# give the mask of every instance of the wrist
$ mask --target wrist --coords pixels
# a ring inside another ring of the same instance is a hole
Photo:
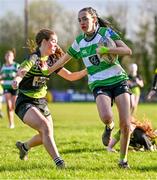
[[[109,48],[104,46],[100,46],[102,47],[99,47],[99,52],[100,54],[104,54],[109,53]]]
[[[21,82],[22,78],[23,77],[17,76],[14,78],[14,82],[15,81],[19,83]]]
[[[47,69],[43,70],[42,69],[42,73],[45,75],[49,75],[49,70]]]

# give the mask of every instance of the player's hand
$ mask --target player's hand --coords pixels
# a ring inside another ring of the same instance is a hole
[[[13,80],[12,85],[13,90],[14,89],[18,89],[19,84],[17,80]]]
[[[97,54],[101,55],[105,54],[109,52],[109,48],[101,45],[97,47],[99,48],[96,49]]]
[[[147,100],[150,100],[151,99],[154,94],[155,96],[156,91],[155,90],[151,90],[148,94],[147,96]]]

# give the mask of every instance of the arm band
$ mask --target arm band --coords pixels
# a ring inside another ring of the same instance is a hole
[[[104,54],[109,53],[109,48],[104,46],[100,46],[102,47],[99,47],[99,52],[100,54]]]
[[[49,72],[47,68],[46,70],[42,70],[42,73],[45,75],[49,75]]]

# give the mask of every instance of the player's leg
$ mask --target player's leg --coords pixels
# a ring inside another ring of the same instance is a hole
[[[3,118],[2,106],[3,96],[0,91],[0,118]]]
[[[116,150],[112,148],[114,148],[114,147],[120,139],[120,130],[118,130],[111,139],[108,145],[107,150],[107,151],[112,152],[116,152]]]
[[[12,95],[12,109],[15,110],[15,104],[17,97],[17,95]]]
[[[134,114],[136,111],[139,103],[140,95],[135,95],[135,103]]]
[[[53,130],[52,123],[45,118],[37,108],[33,107],[32,107],[30,108],[29,108],[24,116],[23,120],[24,122],[25,123],[34,129],[35,129],[40,132],[42,140],[42,142],[45,148],[55,162],[57,166],[64,164],[64,162],[60,157],[59,153],[56,146],[53,134]]]
[[[120,124],[120,129],[121,133],[120,140],[120,163],[122,163],[122,167],[124,165],[123,169],[124,168],[127,168],[127,158],[128,148],[130,140],[130,95],[128,93],[125,93],[121,94],[115,98],[115,102],[117,106],[119,114]]]
[[[17,141],[16,143],[16,147],[19,149],[20,157],[21,160],[27,160],[28,158],[28,151],[32,148],[34,147],[42,144],[42,139],[41,134],[38,134],[32,137],[32,138],[25,142]]]
[[[9,123],[9,128],[14,128],[14,110],[12,106],[12,94],[10,93],[5,93],[5,98],[7,107],[7,111]]]
[[[114,128],[113,115],[111,105],[111,98],[109,96],[102,94],[101,94],[96,97],[96,102],[98,111],[100,118],[102,121],[106,126],[104,132],[102,136],[102,141],[105,146],[107,146],[110,140],[111,136],[112,129]]]
[[[132,94],[130,96],[130,109],[131,107],[130,111],[132,115],[134,113],[135,107],[136,106],[135,103],[135,96],[136,95]]]
[[[4,116],[2,110],[3,96],[3,89],[1,83],[0,86],[0,118],[4,118],[2,117]]]
[[[42,141],[42,137],[40,133],[34,136],[30,139],[27,141],[23,142],[24,147],[27,151],[32,148],[36,146],[38,146],[42,144],[43,144]],[[46,118],[50,123],[53,129],[53,124],[52,119],[50,114],[47,118],[46,116]]]

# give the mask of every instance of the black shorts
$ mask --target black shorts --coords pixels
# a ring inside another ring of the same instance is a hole
[[[23,118],[28,109],[32,107],[35,107],[46,117],[50,115],[50,112],[47,105],[47,101],[46,98],[41,98],[39,99],[35,98],[31,98],[21,93],[19,93],[17,98],[15,108],[15,112],[20,119],[23,120]]]
[[[14,96],[18,95],[17,94],[17,90],[11,89],[4,89],[4,94],[9,93]]]
[[[124,81],[117,83],[113,85],[108,86],[96,87],[93,91],[94,98],[96,99],[98,95],[103,94],[110,97],[112,100],[112,104],[113,102],[113,101],[115,98],[116,97],[120,95],[120,94],[127,93],[131,94],[131,91],[128,86],[127,81]]]

